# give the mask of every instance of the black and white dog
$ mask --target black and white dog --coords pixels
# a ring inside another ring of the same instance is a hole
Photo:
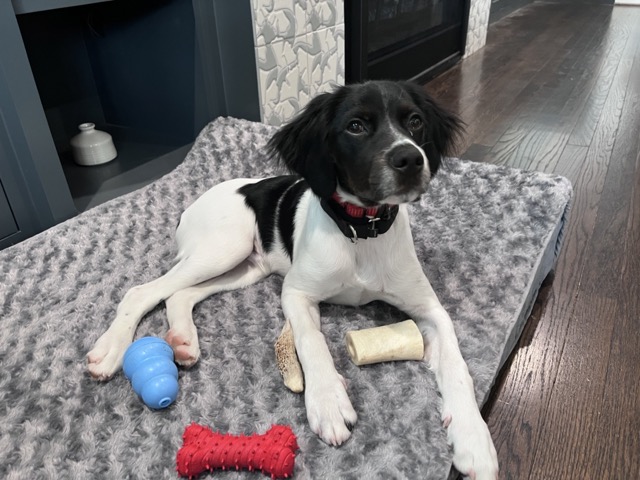
[[[379,299],[396,306],[414,319],[425,337],[425,358],[433,369],[443,401],[442,417],[454,450],[454,465],[465,475],[480,480],[496,478],[498,469],[496,453],[487,427],[478,410],[472,380],[460,352],[452,323],[424,274],[414,249],[406,204],[419,198],[425,191],[444,154],[449,151],[459,131],[459,121],[441,108],[419,87],[411,83],[371,82],[346,86],[314,98],[300,115],[277,132],[268,144],[273,154],[281,159],[294,175],[260,179],[236,179],[214,186],[185,211],[176,232],[178,252],[176,265],[160,278],[127,291],[110,328],[99,339],[88,356],[88,369],[95,378],[106,379],[118,371],[141,317],[164,299],[170,328],[166,338],[173,347],[178,364],[194,365],[201,353],[191,311],[196,303],[217,292],[248,286],[275,272],[284,276],[281,298],[287,328],[292,328],[295,346],[304,373],[306,411],[311,429],[330,445],[345,443],[357,418],[346,391],[344,379],[336,370],[320,328],[319,302],[360,305]]]

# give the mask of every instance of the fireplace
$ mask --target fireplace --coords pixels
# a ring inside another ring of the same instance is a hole
[[[469,12],[469,0],[351,0],[345,3],[345,35],[346,79],[348,83],[374,79],[408,80],[425,81],[457,62],[463,56]]]

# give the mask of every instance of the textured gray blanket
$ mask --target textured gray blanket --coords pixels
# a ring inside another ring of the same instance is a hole
[[[299,438],[300,450],[295,465],[295,478],[379,478],[446,479],[452,459],[440,422],[439,399],[433,374],[422,362],[400,362],[357,367],[350,362],[344,343],[344,332],[406,319],[403,314],[380,302],[360,308],[322,305],[323,327],[338,370],[349,380],[348,392],[359,417],[351,439],[339,449],[325,446],[306,425],[303,396],[286,390],[275,365],[273,345],[284,323],[278,296],[282,280],[276,276],[244,290],[220,294],[199,303],[194,312],[203,354],[195,368],[180,371],[180,392],[175,404],[163,411],[151,411],[140,402],[121,373],[108,383],[94,382],[86,372],[84,355],[113,319],[117,304],[128,288],[159,276],[171,266],[174,254],[173,232],[182,211],[213,184],[228,178],[265,176],[274,172],[261,149],[274,129],[263,125],[232,119],[219,119],[204,129],[184,162],[176,170],[149,186],[91,210],[0,253],[0,321],[4,338],[0,345],[0,478],[23,479],[175,478],[175,458],[184,428],[193,421],[235,433],[265,432],[272,423],[289,424]],[[436,292],[451,315],[474,382],[478,401],[484,402],[507,349],[511,348],[540,279],[546,274],[561,239],[561,230],[571,194],[570,184],[563,178],[449,159],[418,206],[411,207],[416,249]],[[167,328],[162,304],[143,320],[137,334],[163,336]],[[259,473],[216,472],[211,478],[265,478]]]

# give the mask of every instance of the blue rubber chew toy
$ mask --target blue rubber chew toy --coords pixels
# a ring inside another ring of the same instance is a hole
[[[175,401],[178,391],[178,371],[174,361],[173,351],[167,342],[159,338],[153,337],[144,337],[132,343],[125,353],[123,365],[124,374],[131,382],[133,389],[148,407],[154,409],[162,409],[167,407]]]

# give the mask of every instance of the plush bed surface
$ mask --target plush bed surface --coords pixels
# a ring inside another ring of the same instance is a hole
[[[106,384],[93,381],[86,372],[85,355],[112,320],[117,304],[128,288],[154,279],[170,268],[176,251],[172,236],[182,211],[212,185],[231,178],[267,176],[277,172],[261,149],[275,129],[265,125],[223,117],[205,127],[182,165],[147,187],[97,207],[0,253],[0,320],[4,339],[0,346],[0,477],[9,479],[38,478],[176,478],[175,457],[185,427],[193,421],[234,433],[264,432],[273,423],[289,424],[298,436],[300,448],[296,461],[295,478],[446,478],[451,468],[451,454],[440,421],[440,400],[432,372],[423,362],[399,362],[357,367],[350,362],[344,342],[345,332],[406,319],[404,314],[380,302],[357,308],[322,304],[323,329],[338,370],[349,380],[348,393],[360,418],[349,441],[339,449],[326,446],[307,427],[303,396],[286,390],[275,365],[273,345],[284,323],[279,298],[282,279],[274,276],[246,289],[215,295],[196,306],[194,312],[203,357],[194,368],[180,371],[178,400],[167,410],[151,411],[140,402],[121,372]],[[416,250],[431,283],[453,319],[462,351],[474,381],[478,403],[485,402],[499,369],[516,342],[541,282],[553,266],[560,245],[571,196],[571,184],[564,178],[448,158],[420,203],[410,206]],[[160,305],[143,319],[136,336],[164,336],[167,329],[164,305]],[[259,473],[216,472],[215,478],[261,478]]]

